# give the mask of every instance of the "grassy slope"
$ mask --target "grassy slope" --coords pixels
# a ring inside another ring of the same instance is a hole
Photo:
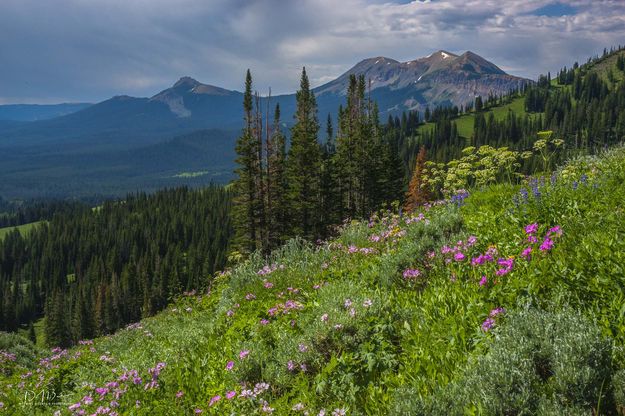
[[[615,81],[620,81],[625,79],[625,75],[623,72],[616,69],[616,62],[619,55],[625,55],[625,50],[617,53],[612,54],[601,60],[589,66],[588,70],[592,71],[596,71],[604,80],[609,82],[608,77],[608,73],[611,69],[614,76]]]
[[[392,216],[347,226],[336,241],[314,248],[293,241],[273,256],[268,264],[285,265],[260,275],[265,262],[256,257],[218,278],[209,295],[182,297],[166,311],[136,327],[96,340],[94,345],[76,348],[55,358],[60,367],[43,370],[44,378],[71,403],[86,395],[97,396],[93,389],[120,377],[122,369],[137,370],[144,383],[151,378],[147,371],[161,361],[167,364],[158,378],[159,387],[146,389],[127,381],[128,391],[119,398],[121,414],[190,414],[197,408],[208,414],[252,414],[263,410],[262,398],[279,414],[291,414],[298,402],[316,414],[321,409],[347,409],[350,414],[386,414],[404,399],[401,392],[409,386],[411,397],[428,397],[460,374],[469,357],[480,355],[496,338],[479,328],[494,307],[504,307],[510,311],[527,304],[555,310],[571,305],[589,317],[620,347],[625,346],[624,286],[625,244],[621,219],[625,213],[619,201],[625,198],[625,149],[619,149],[608,156],[574,162],[560,174],[555,184],[540,186],[541,197],[515,206],[512,198],[519,198],[518,187],[503,185],[473,192],[464,207],[436,206],[409,223]],[[440,248],[460,242],[468,258],[474,257],[494,244],[500,257],[516,256],[512,273],[496,278],[494,264],[473,268],[466,260],[446,262]],[[523,226],[533,222],[539,223],[541,236],[550,226],[561,225],[564,232],[550,252],[535,250],[529,263],[518,255],[527,246]],[[12,387],[22,379],[0,379],[0,391],[6,407],[21,402],[20,391]],[[254,399],[238,397],[243,390],[263,381],[271,386]],[[16,414],[49,414],[52,408],[68,409],[60,406],[28,407]],[[404,269],[419,268],[424,274],[412,282],[402,279]],[[85,406],[91,410],[114,399],[110,392],[102,394],[104,401]],[[586,184],[573,185],[583,172],[592,172]],[[25,378],[26,388],[38,390],[36,377]],[[614,363],[622,368],[625,358],[617,352]],[[374,249],[372,253],[350,250],[349,246]],[[467,247],[468,235],[477,235],[477,243]],[[223,399],[229,390],[238,393],[234,400]],[[489,278],[485,287],[477,284],[483,274]],[[223,398],[212,407],[208,402],[215,395]],[[496,326],[505,325],[505,318],[498,318]],[[234,362],[231,371],[226,370],[228,361]],[[372,241],[372,236],[382,236],[381,241]]]
[[[513,102],[500,106],[494,107],[489,110],[484,112],[485,118],[492,112],[494,115],[495,119],[500,120],[504,119],[509,111],[513,111],[517,115],[521,115],[525,114],[524,97],[514,98]],[[455,119],[457,126],[459,135],[466,138],[472,137],[475,114],[470,112],[469,114],[465,114]],[[419,127],[419,131],[423,131],[426,129],[431,129],[434,127],[434,123],[426,123]]]
[[[25,235],[29,233],[34,227],[41,223],[41,221],[40,221],[35,222],[21,225],[16,227],[10,227],[0,228],[0,240],[2,240],[5,236],[6,235],[13,230],[16,229],[23,235]]]

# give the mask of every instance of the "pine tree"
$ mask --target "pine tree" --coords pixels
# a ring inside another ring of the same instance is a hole
[[[304,68],[301,75],[300,88],[296,94],[296,102],[295,123],[291,130],[291,146],[289,150],[287,162],[287,178],[288,186],[287,197],[289,209],[290,225],[290,234],[313,240],[320,234],[320,147],[317,141],[317,134],[319,129],[316,100],[310,88],[308,77]]]
[[[287,233],[286,226],[287,220],[286,195],[287,191],[286,170],[286,140],[281,128],[280,111],[280,105],[276,104],[271,132],[268,135],[269,138],[267,146],[267,211],[268,233],[269,248],[274,248],[282,244]]]
[[[328,114],[326,125],[326,137],[324,146],[322,147],[321,158],[321,176],[320,180],[321,192],[321,220],[322,226],[325,230],[330,226],[339,223],[341,220],[339,207],[340,203],[338,196],[335,153],[334,131],[331,114]]]
[[[418,207],[429,201],[430,197],[428,188],[424,181],[426,157],[426,152],[425,147],[422,146],[418,154],[407,194],[406,195],[406,200],[404,206],[405,210],[409,212],[413,211]]]
[[[259,202],[258,184],[259,152],[257,140],[255,136],[255,118],[253,112],[252,77],[249,68],[246,75],[244,99],[243,104],[245,125],[241,136],[237,139],[236,148],[237,157],[236,162],[238,166],[235,170],[237,177],[233,184],[233,189],[235,194],[232,214],[235,230],[235,239],[234,244],[235,248],[244,253],[250,253],[258,248],[260,239],[260,232],[257,227],[257,218]]]

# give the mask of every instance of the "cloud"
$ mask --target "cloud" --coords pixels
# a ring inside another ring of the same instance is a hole
[[[519,1],[479,0],[395,1],[371,0],[50,0],[3,0],[0,4],[0,102],[98,101],[119,94],[149,96],[169,86],[183,75],[190,75],[201,81],[233,89],[241,89],[246,68],[251,68],[256,86],[262,93],[271,85],[274,94],[292,92],[297,88],[301,67],[306,66],[314,86],[341,74],[363,58],[382,55],[401,60],[410,60],[439,49],[455,52],[474,51],[514,74],[534,78],[540,73],[556,70],[577,60],[582,61],[625,38],[625,4],[619,0],[562,2],[542,0]],[[568,15],[560,15],[557,10],[566,10]]]

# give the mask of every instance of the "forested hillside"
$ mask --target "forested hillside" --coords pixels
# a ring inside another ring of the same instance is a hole
[[[162,309],[177,295],[184,291],[205,289],[210,283],[206,278],[225,266],[231,232],[230,217],[231,195],[220,187],[213,186],[200,190],[182,188],[160,191],[153,195],[135,194],[120,202],[107,202],[93,210],[83,205],[78,205],[59,213],[46,223],[39,224],[26,237],[13,230],[0,243],[0,329],[13,331],[24,325],[31,325],[44,316],[45,339],[48,345],[66,346],[79,340],[110,333],[130,322],[149,316]]]

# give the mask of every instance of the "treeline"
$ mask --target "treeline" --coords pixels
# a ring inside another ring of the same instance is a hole
[[[242,254],[256,251],[267,252],[291,237],[298,236],[311,240],[326,236],[334,225],[341,223],[346,218],[363,217],[386,204],[401,197],[404,173],[399,154],[398,135],[394,125],[386,128],[379,123],[377,105],[365,95],[365,77],[350,76],[346,106],[339,108],[336,127],[329,115],[325,127],[325,137],[321,140],[316,101],[304,68],[301,76],[300,87],[296,95],[295,120],[290,132],[291,141],[287,152],[285,135],[281,128],[279,105],[273,109],[273,121],[263,120],[258,93],[253,94],[251,73],[247,73],[243,106],[245,126],[237,142],[237,178],[234,182],[235,201],[233,214],[236,233],[236,247]],[[406,131],[415,130],[419,120],[405,118],[400,128]]]
[[[12,227],[43,220],[50,220],[56,214],[63,214],[73,212],[81,207],[85,207],[83,203],[74,201],[51,200],[35,201],[28,201],[21,203],[8,202],[0,197],[0,228]]]
[[[78,340],[102,335],[161,310],[175,296],[186,290],[205,289],[209,283],[208,277],[225,266],[232,230],[230,219],[231,195],[221,187],[211,186],[201,190],[181,188],[160,191],[152,195],[142,194],[131,195],[126,200],[106,203],[94,210],[77,207],[72,211],[54,216],[51,221],[36,228],[26,238],[15,232],[10,232],[0,244],[0,330],[12,331],[45,316],[45,336],[48,344],[66,346]]]

